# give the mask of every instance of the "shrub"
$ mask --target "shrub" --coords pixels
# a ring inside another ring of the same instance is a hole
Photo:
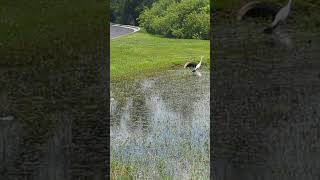
[[[184,38],[204,39],[208,39],[209,35],[210,15],[210,11],[209,0],[159,0],[153,4],[151,8],[147,8],[138,18],[139,24],[145,28],[147,32],[155,34],[163,35],[167,37]]]

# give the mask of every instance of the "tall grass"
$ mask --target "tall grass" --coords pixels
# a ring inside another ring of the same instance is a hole
[[[111,171],[112,179],[127,179],[131,178],[144,179],[209,179],[209,123],[209,74],[204,72],[201,78],[192,75],[189,71],[168,71],[159,76],[132,82],[124,82],[114,83],[111,89],[111,94],[114,99],[111,103]],[[193,94],[194,90],[198,94]]]
[[[209,171],[209,129],[202,132],[207,138],[192,142],[192,131],[191,129],[178,133],[179,130],[175,129],[171,129],[169,132],[165,132],[167,129],[158,128],[162,129],[156,133],[153,138],[144,140],[139,136],[134,136],[129,138],[122,144],[117,144],[113,140],[111,148],[111,175],[112,179],[128,179],[132,178],[147,179],[168,179],[179,178],[204,179],[208,179]],[[177,137],[172,140],[160,136],[164,133],[172,133],[172,137]]]

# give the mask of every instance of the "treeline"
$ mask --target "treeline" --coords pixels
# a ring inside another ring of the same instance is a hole
[[[153,34],[163,35],[167,37],[193,39],[209,39],[210,23],[210,0],[111,0],[111,22],[114,22],[124,24],[138,25],[145,28],[146,31]]]
[[[134,25],[139,25],[139,23],[137,19],[144,9],[150,7],[156,0],[111,0],[110,8],[111,12],[110,16],[111,22],[116,23]]]

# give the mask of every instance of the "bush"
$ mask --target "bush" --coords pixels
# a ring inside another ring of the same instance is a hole
[[[151,8],[147,8],[138,18],[140,25],[146,29],[146,31],[150,33],[163,35],[167,37],[184,38],[191,39],[189,38],[198,39],[208,39],[209,35],[210,17],[210,4],[209,0],[159,0],[153,4]]]

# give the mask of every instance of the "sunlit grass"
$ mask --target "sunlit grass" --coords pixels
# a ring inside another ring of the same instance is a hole
[[[142,75],[152,75],[161,71],[179,66],[181,68],[188,59],[193,59],[196,61],[200,61],[200,56],[204,56],[205,58],[203,62],[209,64],[210,59],[209,56],[210,49],[209,40],[177,39],[171,39],[152,35],[145,33],[142,29],[142,31],[132,34],[111,40],[111,47],[110,51],[111,55],[110,66],[111,80],[136,78]]]

